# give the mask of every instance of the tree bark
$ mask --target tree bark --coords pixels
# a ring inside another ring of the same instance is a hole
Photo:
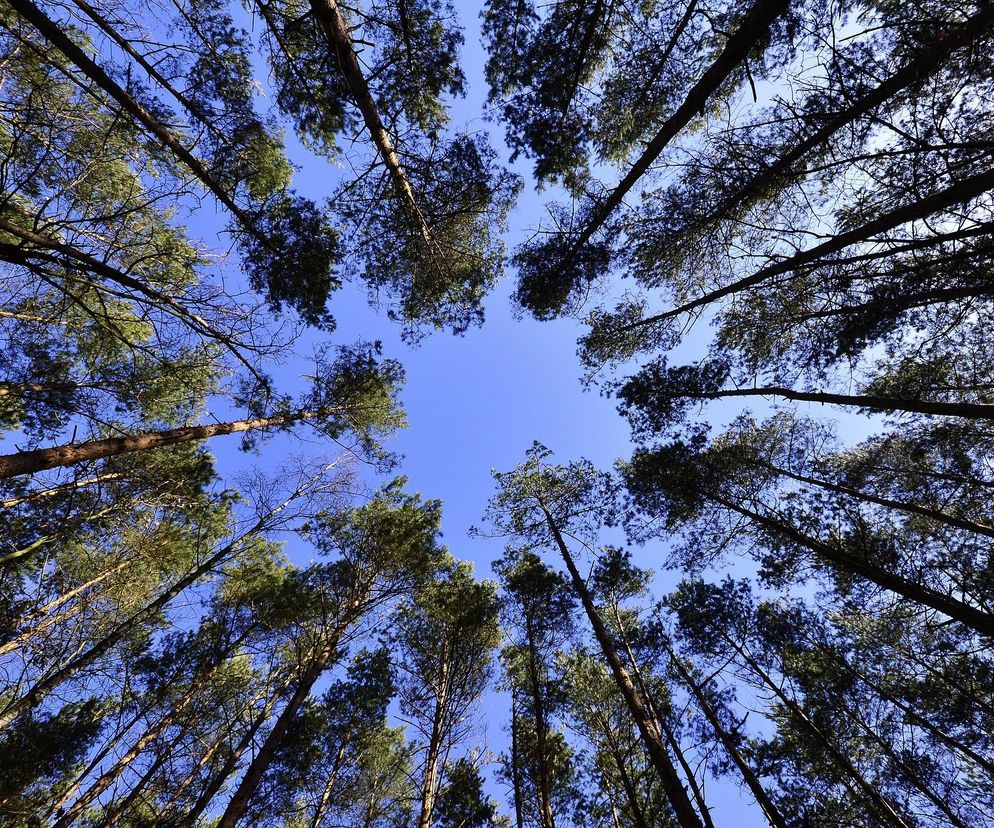
[[[567,264],[593,236],[656,160],[666,147],[695,116],[702,112],[711,97],[737,68],[742,64],[753,47],[769,30],[774,21],[790,6],[788,0],[757,0],[743,18],[737,29],[728,39],[722,51],[691,89],[680,106],[661,127],[641,155],[634,163],[621,181],[596,208],[566,255]]]
[[[723,631],[719,631],[722,636],[766,687],[781,701],[790,713],[794,716],[853,781],[862,793],[878,812],[884,823],[895,828],[911,828],[903,817],[895,811],[878,790],[859,771],[846,756],[810,718],[799,704],[784,691],[743,647],[736,643]]]
[[[737,397],[769,396],[780,397],[795,401],[854,407],[873,411],[918,413],[933,416],[945,416],[984,420],[994,420],[994,405],[990,404],[962,402],[946,402],[887,397],[872,395],[852,395],[827,392],[805,392],[779,386],[765,386],[756,388],[724,389],[708,393],[685,393],[682,398],[710,400]]]
[[[447,642],[441,642],[439,685],[436,696],[432,728],[426,752],[425,775],[422,783],[421,804],[417,828],[431,828],[438,783],[438,764],[441,753],[443,736],[443,724],[446,717],[446,706],[448,701],[449,673],[450,668]]]
[[[254,236],[264,247],[269,248],[271,242],[257,230],[251,217],[235,203],[230,194],[217,182],[200,161],[184,146],[180,140],[131,95],[121,87],[68,36],[60,25],[47,16],[42,9],[29,0],[9,0],[11,7],[37,30],[93,83],[109,96],[162,143],[168,150],[196,176],[201,182],[238,220],[243,230]]]
[[[44,449],[38,449],[0,456],[0,478],[8,478],[76,464],[137,451],[149,450],[166,446],[208,439],[217,436],[291,424],[325,415],[339,409],[334,407],[310,411],[301,410],[288,414],[222,423],[183,427],[122,437],[100,439],[79,443],[71,443]]]
[[[994,538],[994,527],[961,518],[936,510],[867,493],[858,489],[805,475],[795,473],[767,462],[762,462],[760,466],[788,478],[833,492],[850,496],[856,499],[882,506],[889,509],[915,515],[970,532]]]
[[[966,202],[994,188],[994,171],[987,171],[960,179],[950,186],[909,204],[901,206],[851,230],[841,232],[825,242],[766,266],[753,273],[671,309],[626,326],[630,328],[648,325],[671,319],[756,286],[770,279],[807,267],[817,267],[822,259],[848,247],[916,220],[924,219],[937,212]]]
[[[390,136],[384,125],[355,53],[354,45],[337,0],[310,0],[311,11],[324,32],[330,49],[335,55],[353,99],[362,116],[372,141],[390,176],[395,191],[402,204],[405,213],[426,244],[430,247],[433,243],[432,234],[417,204],[413,190],[400,162],[396,149]]]
[[[543,691],[538,672],[536,648],[531,620],[526,611],[525,616],[529,672],[532,694],[533,710],[535,715],[537,758],[540,800],[539,809],[542,828],[554,828],[554,816],[551,803],[551,776],[549,769],[547,747],[548,725],[545,713]]]
[[[125,476],[123,472],[108,472],[93,477],[73,481],[44,489],[32,491],[20,496],[0,501],[0,508],[12,508],[21,504],[43,499],[78,490],[90,486],[121,479]]]
[[[716,209],[700,222],[700,226],[710,226],[723,220],[744,202],[796,173],[795,166],[811,151],[827,141],[836,133],[858,119],[868,115],[895,95],[937,72],[947,58],[957,51],[975,42],[994,26],[994,6],[986,5],[980,11],[955,28],[947,27],[942,38],[938,38],[893,74],[845,108],[823,120],[820,127],[749,180],[721,199]]]
[[[274,514],[285,507],[286,503],[258,520],[255,525],[237,539],[227,544],[165,590],[162,594],[126,619],[112,627],[101,639],[79,655],[34,684],[29,691],[20,698],[11,702],[0,711],[0,730],[6,728],[16,718],[39,704],[49,692],[96,661],[124,639],[139,625],[167,606],[173,599],[206,574],[235,554],[245,539],[260,531]]]
[[[217,824],[217,828],[234,828],[246,809],[265,772],[271,764],[278,749],[285,739],[290,727],[309,695],[314,685],[332,661],[341,632],[340,627],[332,633],[330,640],[325,642],[311,663],[302,674],[293,694],[250,764]]]
[[[714,502],[751,520],[756,524],[813,552],[820,558],[846,572],[860,576],[873,583],[908,600],[933,609],[988,637],[994,637],[994,616],[951,597],[947,596],[869,563],[859,560],[833,545],[808,536],[788,524],[738,505],[719,496],[705,495]]]
[[[635,688],[604,625],[555,521],[540,499],[539,504],[560,553],[569,572],[574,588],[580,598],[599,644],[612,672],[616,683],[637,726],[650,759],[681,828],[702,828],[702,824],[680,779],[663,743],[662,736]]]
[[[521,770],[519,760],[517,712],[515,689],[511,687],[511,773],[513,792],[516,828],[524,828],[521,776]]]
[[[169,802],[159,811],[149,828],[158,828],[163,825],[179,828],[192,828],[234,771],[240,758],[252,743],[281,695],[291,685],[290,677],[285,677],[283,682],[268,697],[258,715],[226,758],[219,771],[215,773],[203,790],[191,810],[181,819],[168,818],[170,813],[183,790],[192,782],[196,774],[210,759],[224,741],[224,736],[214,742],[211,746],[200,758],[196,766],[177,788]]]
[[[690,691],[709,724],[740,773],[772,828],[788,828],[787,822],[763,787],[758,777],[749,765],[735,743],[733,736],[723,726],[715,710],[701,687],[695,682],[668,643],[664,641],[663,645],[682,680]]]
[[[29,229],[7,217],[0,217],[0,229],[31,245],[16,245],[0,241],[0,259],[38,271],[32,262],[41,261],[69,270],[83,269],[144,297],[156,306],[179,319],[197,334],[218,342],[246,367],[261,384],[266,385],[265,379],[240,351],[238,343],[197,314],[192,312],[178,300],[121,270],[85,252]],[[18,218],[35,221],[31,216],[18,214]],[[55,287],[60,286],[47,277],[42,277]],[[135,299],[125,293],[125,298]]]

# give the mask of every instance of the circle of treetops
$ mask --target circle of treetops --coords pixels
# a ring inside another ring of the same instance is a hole
[[[722,828],[745,825],[779,828],[977,828],[994,824],[994,271],[994,4],[987,0],[357,0],[3,0],[0,6],[0,821],[2,826],[381,828]],[[440,543],[441,502],[411,490],[390,440],[404,426],[402,353],[387,353],[335,311],[347,283],[360,287],[409,344],[483,324],[483,302],[505,278],[521,325],[564,318],[579,331],[580,382],[613,399],[631,428],[631,450],[607,468],[536,444],[499,470],[477,534],[503,546],[487,578]],[[304,162],[328,188],[316,197],[298,192]],[[515,224],[523,199],[544,206],[528,228]],[[470,108],[466,92],[486,94],[486,123]]]

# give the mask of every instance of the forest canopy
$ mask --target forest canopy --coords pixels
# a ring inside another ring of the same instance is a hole
[[[0,0],[0,825],[15,828],[403,828],[980,828],[994,824],[994,249],[994,7],[990,0],[480,0]],[[564,445],[534,432],[511,453],[517,418],[533,427],[545,402],[526,383],[539,364],[583,391],[550,407]],[[460,399],[496,429],[489,444],[455,464],[445,450],[462,425]],[[453,496],[419,490],[426,471],[397,447],[415,431]],[[628,436],[616,446],[594,413],[605,399]],[[505,375],[514,390],[488,410],[479,391]],[[429,373],[440,383],[429,408],[408,405]],[[485,456],[495,465],[483,496],[468,483]],[[470,510],[473,531],[448,531],[453,509]],[[469,363],[471,381],[457,379],[443,354]],[[494,362],[470,349],[489,330]]]

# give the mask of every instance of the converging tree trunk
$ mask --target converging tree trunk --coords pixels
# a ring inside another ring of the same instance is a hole
[[[703,828],[701,819],[695,810],[663,743],[663,737],[635,688],[628,672],[625,668],[594,604],[591,596],[553,517],[544,504],[540,503],[540,507],[592,627],[603,654],[609,665],[617,685],[636,724],[646,749],[681,828]]]
[[[222,423],[183,427],[122,437],[107,438],[15,453],[0,456],[0,478],[8,478],[130,453],[207,439],[217,436],[287,425],[320,417],[340,409],[330,407],[316,410],[301,410],[288,414]]]

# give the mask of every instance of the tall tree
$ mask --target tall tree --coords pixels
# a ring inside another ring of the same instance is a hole
[[[502,654],[502,663],[514,703],[511,713],[512,745],[507,758],[516,806],[525,818],[543,828],[555,828],[555,812],[563,810],[572,788],[568,749],[554,722],[562,707],[562,694],[556,690],[564,678],[557,659],[574,631],[575,600],[564,579],[555,571],[546,567],[533,551],[510,548],[494,567],[503,588],[502,616],[504,628],[510,639]]]
[[[427,583],[415,594],[413,603],[399,613],[397,638],[402,674],[399,686],[401,714],[417,733],[420,743],[420,789],[411,820],[421,828],[431,828],[441,785],[450,783],[448,760],[452,748],[466,738],[472,727],[474,708],[490,680],[492,654],[499,641],[497,596],[494,583],[474,581],[470,564],[458,563]]]
[[[609,477],[597,472],[589,463],[575,463],[568,467],[549,465],[545,461],[551,452],[537,444],[530,449],[528,459],[512,472],[495,474],[500,489],[489,505],[488,516],[497,531],[533,545],[554,548],[560,555],[570,576],[570,582],[584,609],[604,658],[636,724],[676,819],[683,828],[700,828],[702,823],[671,758],[659,726],[619,655],[618,648],[598,611],[588,588],[578,569],[565,537],[575,538],[582,544],[588,544],[611,514],[614,485]]]

